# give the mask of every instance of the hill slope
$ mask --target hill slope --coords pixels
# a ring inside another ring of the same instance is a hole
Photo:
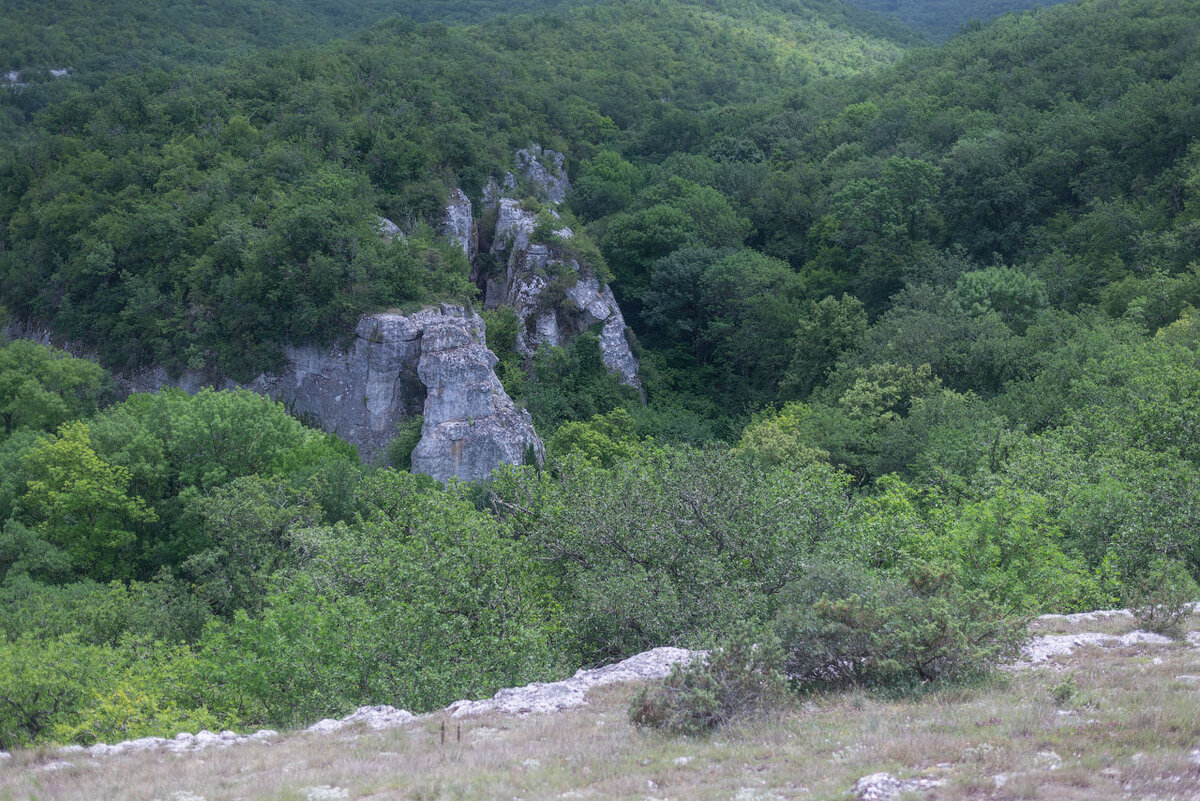
[[[259,54],[221,68],[121,76],[91,94],[66,100],[43,114],[34,144],[9,159],[0,213],[8,224],[4,269],[13,282],[4,300],[15,313],[47,319],[69,337],[102,342],[105,356],[115,365],[149,360],[174,366],[216,364],[241,375],[270,363],[269,350],[286,340],[330,339],[371,303],[384,306],[431,296],[414,273],[388,286],[378,254],[365,262],[354,254],[372,251],[373,206],[394,220],[436,218],[447,185],[460,184],[473,192],[506,167],[513,149],[534,140],[576,153],[657,130],[679,138],[673,116],[755,99],[773,88],[878,68],[898,57],[898,45],[850,30],[802,7],[790,14],[744,2],[721,10],[670,0],[595,7],[552,18],[495,22],[478,29],[423,27],[397,20],[351,42],[303,52]],[[280,283],[280,262],[321,271],[298,285],[299,295],[282,302],[255,295]],[[311,231],[306,237],[290,237],[285,216]],[[48,217],[62,213],[71,221],[60,227]],[[320,218],[320,238],[305,218]],[[410,268],[386,267],[394,278]]]
[[[893,18],[937,40],[943,40],[957,32],[965,25],[984,22],[1006,14],[1055,5],[1065,0],[960,0],[847,0],[854,5],[865,10]]]

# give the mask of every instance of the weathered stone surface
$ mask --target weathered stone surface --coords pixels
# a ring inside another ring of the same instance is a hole
[[[901,780],[887,773],[877,773],[862,778],[857,781],[852,790],[856,797],[862,801],[892,801],[904,794],[917,793],[934,789],[943,785],[944,780],[924,779]]]
[[[516,151],[517,170],[533,189],[550,202],[557,204],[563,203],[570,188],[564,165],[565,159],[563,154],[550,150],[546,150],[535,144],[529,147]]]
[[[308,727],[305,731],[310,733],[325,734],[336,732],[348,727],[361,726],[378,731],[402,726],[416,719],[416,716],[406,710],[398,709],[389,705],[359,707],[354,713],[340,719],[324,719]]]
[[[531,356],[542,343],[561,347],[579,334],[599,325],[603,360],[607,368],[618,376],[622,383],[639,389],[638,364],[626,337],[626,323],[611,289],[577,261],[567,257],[557,245],[531,242],[538,216],[523,208],[517,199],[502,197],[497,200],[497,221],[490,252],[497,264],[504,265],[504,272],[487,278],[485,289],[485,307],[510,306],[523,323],[518,332],[516,348],[523,356]],[[546,301],[548,291],[555,282],[563,289],[565,302],[551,304]],[[562,227],[554,232],[558,238],[565,240],[574,236],[570,228]]]
[[[396,223],[384,217],[378,217],[376,224],[380,237],[390,244],[397,238],[403,240],[405,237],[402,231]]]
[[[1056,635],[1045,635],[1032,638],[1023,649],[1022,658],[1014,667],[1028,667],[1042,663],[1054,657],[1069,655],[1077,648],[1091,645],[1103,647],[1129,647],[1137,645],[1166,645],[1174,642],[1169,637],[1151,632],[1136,630],[1122,635],[1087,632]]]
[[[442,223],[442,233],[448,240],[461,247],[469,262],[475,260],[478,248],[478,235],[471,202],[461,189],[455,189],[449,197]]]
[[[454,703],[446,709],[455,718],[496,712],[510,714],[550,713],[584,704],[589,689],[614,683],[652,680],[665,678],[675,664],[686,664],[705,652],[668,647],[661,647],[647,651],[615,664],[592,670],[580,670],[571,678],[559,682],[529,684],[523,687],[500,690],[492,699],[473,701],[465,700]]]
[[[328,348],[292,347],[285,350],[286,367],[278,373],[261,375],[243,386],[212,372],[188,372],[172,377],[161,367],[119,372],[114,377],[125,392],[151,392],[170,386],[192,393],[209,386],[219,389],[246,388],[281,401],[293,412],[309,418],[328,431],[355,445],[366,460],[377,459],[395,435],[397,424],[409,416],[425,415],[422,438],[413,458],[413,469],[444,481],[452,476],[469,482],[487,477],[500,464],[520,464],[530,450],[540,462],[545,452],[526,411],[517,410],[492,371],[497,359],[486,348],[483,321],[476,312],[456,306],[439,306],[411,314],[383,313],[362,316],[349,343]],[[45,327],[10,325],[10,334],[49,343],[52,335]],[[91,355],[68,346],[75,355]]]
[[[534,431],[528,412],[516,408],[495,375],[496,357],[486,348],[483,321],[476,313],[446,313],[424,329],[418,373],[426,391],[422,436],[411,457],[413,470],[446,482],[451,477],[471,481],[487,477],[499,464],[520,464],[530,459],[540,463],[544,458],[544,447]]]

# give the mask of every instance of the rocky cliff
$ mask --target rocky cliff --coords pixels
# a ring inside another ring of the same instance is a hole
[[[517,409],[504,390],[493,369],[498,360],[485,346],[484,323],[477,313],[459,310],[430,317],[423,328],[417,373],[425,390],[422,436],[411,456],[412,469],[443,481],[455,476],[466,481],[487,477],[500,464],[542,463],[545,449],[534,431],[528,411]]]
[[[496,466],[544,459],[544,451],[527,412],[517,409],[492,371],[497,358],[486,349],[483,320],[473,309],[444,305],[409,314],[379,313],[362,316],[348,345],[325,348],[293,347],[286,349],[286,367],[278,373],[264,374],[242,385],[216,374],[189,371],[172,378],[161,366],[115,373],[115,379],[125,392],[147,392],[173,386],[192,393],[208,385],[222,390],[243,387],[281,401],[294,413],[301,415],[356,446],[365,459],[377,461],[396,434],[398,424],[414,415],[423,415],[422,436],[412,458],[413,469],[444,481],[452,477],[471,482],[487,477]],[[10,335],[50,342],[52,334],[43,327],[16,324],[9,328]],[[85,349],[67,346],[76,355],[89,355]]]
[[[517,351],[529,358],[542,343],[561,347],[580,333],[598,327],[604,364],[626,385],[639,389],[638,364],[629,344],[625,320],[610,288],[599,280],[595,273],[570,255],[567,243],[575,234],[568,226],[550,227],[549,235],[536,242],[539,217],[511,195],[519,184],[511,174],[502,185],[493,181],[485,193],[485,203],[496,209],[496,225],[490,251],[497,269],[482,279],[486,309],[509,305],[523,323],[517,338]],[[517,164],[527,187],[550,207],[548,213],[552,221],[560,218],[554,207],[564,199],[569,186],[562,165],[563,155],[535,147],[517,152]]]
[[[206,386],[224,389],[242,387],[279,399],[292,411],[356,446],[365,459],[379,461],[403,421],[422,415],[421,438],[411,457],[412,469],[444,481],[452,477],[470,481],[486,478],[499,465],[544,460],[544,449],[527,412],[517,408],[494,374],[495,356],[487,349],[483,319],[472,309],[443,305],[409,314],[381,313],[362,316],[347,344],[325,348],[291,347],[285,351],[286,368],[241,385],[213,372],[189,372],[173,377],[159,366],[116,373],[117,384],[127,392],[148,392],[173,385],[191,393]],[[488,184],[483,202],[497,211],[489,256],[498,269],[486,276],[480,272],[479,229],[470,200],[460,189],[451,192],[440,228],[442,235],[459,247],[472,264],[488,308],[509,305],[523,322],[517,341],[518,352],[530,358],[542,343],[561,347],[585,330],[598,330],[605,365],[626,384],[639,389],[638,364],[627,340],[625,320],[609,287],[570,254],[569,242],[575,233],[565,225],[540,232],[538,216],[513,196],[523,190],[546,204],[552,221],[569,188],[562,154],[532,146],[516,152],[517,173]],[[9,335],[52,342],[51,331],[35,325],[11,324]],[[405,238],[402,229],[390,220],[378,218],[379,235],[389,242]],[[92,357],[86,348],[66,344],[68,351]]]

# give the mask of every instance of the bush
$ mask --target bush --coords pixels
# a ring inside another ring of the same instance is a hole
[[[537,510],[512,517],[525,541],[561,571],[563,614],[585,660],[622,657],[664,644],[692,643],[726,635],[737,620],[770,620],[791,586],[806,583],[818,554],[844,550],[847,478],[826,465],[807,465],[798,470],[760,465],[737,457],[724,448],[663,448],[647,445],[607,469],[575,453],[555,463],[556,476],[510,471],[497,482],[495,491],[510,510]]]
[[[660,685],[644,689],[635,700],[630,711],[631,720],[637,725],[661,729],[673,734],[700,735],[737,720],[765,714],[779,707],[786,697],[786,681],[782,672],[783,654],[778,638],[771,632],[756,631],[745,625],[707,657],[698,658],[686,666],[677,665]]]
[[[1127,583],[1124,594],[1124,600],[1141,626],[1155,632],[1175,637],[1181,636],[1183,622],[1191,614],[1191,605],[1200,595],[1200,588],[1181,562],[1170,560],[1158,560],[1152,564],[1149,570]]]
[[[776,618],[776,626],[785,650],[785,668],[789,677],[803,685],[834,684],[903,687],[965,678],[983,673],[997,664],[1016,657],[1026,636],[1024,620],[1013,618],[979,592],[964,590],[949,572],[919,563],[911,565],[899,576],[879,578],[845,568],[825,579],[826,588],[818,598],[813,591],[822,582],[810,582]]]
[[[411,455],[421,438],[423,419],[422,415],[412,415],[401,419],[396,425],[396,435],[387,446],[386,453],[387,464],[396,469],[411,470]]]
[[[560,627],[551,578],[505,524],[473,508],[457,487],[445,489],[428,477],[384,469],[362,482],[356,496],[362,514],[353,522],[294,531],[289,537],[306,560],[300,569],[277,572],[266,595],[262,614],[254,617],[239,609],[230,620],[208,627],[200,649],[217,682],[262,711],[263,721],[290,726],[345,713],[360,705],[388,703],[419,712],[440,707],[460,698],[487,696],[504,687],[555,677],[578,658],[559,649]]]
[[[121,662],[113,649],[85,644],[66,638],[42,642],[29,637],[23,637],[15,641],[0,643],[0,747],[6,750],[44,740],[56,729],[77,719],[81,711],[105,683],[105,679]]]
[[[155,735],[169,737],[181,731],[236,726],[242,721],[234,710],[236,703],[211,682],[207,669],[186,646],[168,646],[143,638],[126,637],[115,646],[86,644],[73,636],[42,640],[25,636],[10,642],[0,642],[0,748],[8,749],[44,742],[72,742],[88,744]]]

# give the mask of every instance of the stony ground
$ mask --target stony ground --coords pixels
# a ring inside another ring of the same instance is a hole
[[[49,750],[17,753],[0,765],[0,799],[183,801],[316,801],[406,799],[726,799],[733,801],[775,801],[779,799],[1048,799],[1200,800],[1200,633],[1180,642],[1128,635],[1135,627],[1131,618],[1119,615],[1041,620],[1034,627],[1039,638],[1023,667],[1011,669],[984,684],[900,700],[846,692],[811,698],[765,721],[704,740],[670,738],[632,728],[625,713],[637,684],[611,683],[591,688],[587,704],[550,714],[517,715],[495,708],[480,715],[435,714],[373,732],[366,722],[320,731],[259,738],[235,746],[176,751],[160,748],[98,756]]]

